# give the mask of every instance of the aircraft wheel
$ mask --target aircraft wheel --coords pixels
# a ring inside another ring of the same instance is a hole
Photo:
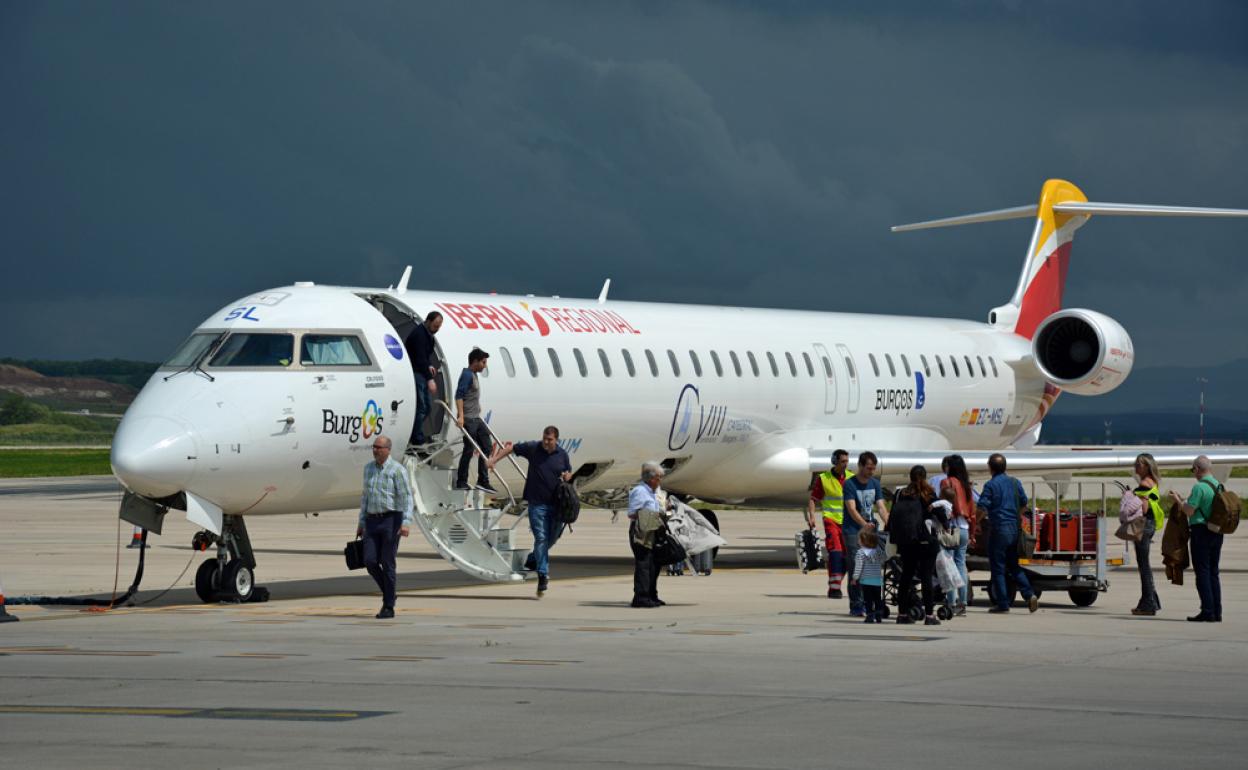
[[[218,561],[215,557],[205,560],[197,570],[195,578],[195,592],[203,603],[217,603],[220,598],[220,577],[218,569]]]
[[[1095,590],[1078,590],[1072,589],[1067,592],[1071,600],[1077,607],[1088,607],[1093,605],[1097,599],[1099,593]]]
[[[249,601],[255,588],[253,571],[240,560],[234,560],[227,565],[222,575],[222,595],[228,600],[243,603]]]

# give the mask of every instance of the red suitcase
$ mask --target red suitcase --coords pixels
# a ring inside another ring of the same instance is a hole
[[[1041,550],[1065,552],[1086,552],[1095,551],[1097,543],[1097,519],[1095,514],[1075,515],[1063,510],[1058,516],[1045,516],[1042,522],[1040,545]]]

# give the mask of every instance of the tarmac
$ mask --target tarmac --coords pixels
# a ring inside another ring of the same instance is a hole
[[[1239,766],[1248,748],[1248,599],[1248,534],[1228,537],[1223,555],[1224,623],[1187,623],[1198,605],[1190,570],[1182,587],[1168,583],[1154,558],[1163,610],[1156,618],[1132,617],[1140,586],[1134,567],[1118,569],[1093,607],[1077,608],[1063,595],[1046,594],[1034,616],[1018,605],[1009,615],[988,615],[983,605],[937,627],[863,624],[847,615],[845,602],[826,599],[824,574],[803,574],[794,567],[793,534],[800,525],[799,513],[722,510],[719,517],[727,540],[711,577],[662,577],[663,609],[630,609],[631,569],[624,518],[589,509],[553,551],[551,592],[538,601],[532,585],[481,585],[449,567],[416,533],[401,546],[398,616],[377,621],[378,594],[367,574],[347,572],[340,551],[355,529],[353,512],[247,519],[258,560],[257,579],[273,593],[266,604],[202,606],[189,586],[202,556],[188,548],[193,529],[175,510],[148,550],[139,605],[92,613],[79,607],[7,606],[22,622],[0,624],[0,765],[51,767],[227,767],[413,766],[433,768],[786,768],[952,766],[962,768]],[[117,527],[118,487],[110,477],[0,481],[0,579],[7,595],[108,596],[130,584],[138,551],[123,549],[131,527]]]

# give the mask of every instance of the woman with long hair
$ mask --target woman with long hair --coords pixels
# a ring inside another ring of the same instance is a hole
[[[974,506],[972,500],[971,487],[964,459],[959,455],[955,454],[945,458],[946,478],[942,480],[940,489],[942,497],[949,499],[953,508],[952,524],[957,527],[959,534],[959,545],[948,549],[963,580],[963,586],[955,591],[947,592],[947,602],[955,608],[955,616],[965,616],[969,584],[966,563],[966,557],[969,544],[974,540],[975,528]]]
[[[1163,526],[1165,514],[1160,502],[1159,473],[1155,459],[1149,453],[1139,454],[1135,461],[1134,473],[1139,482],[1133,493],[1141,498],[1145,508],[1144,521],[1145,526],[1143,536],[1134,545],[1141,583],[1141,597],[1139,603],[1131,611],[1133,615],[1144,616],[1154,616],[1161,607],[1149,561],[1149,553],[1152,539],[1157,531]]]
[[[936,557],[940,547],[935,533],[928,523],[934,516],[932,505],[936,497],[928,481],[925,467],[916,464],[910,471],[910,484],[898,492],[888,523],[890,541],[896,544],[902,565],[898,594],[898,623],[910,623],[911,597],[916,576],[919,580],[926,625],[940,625],[934,614],[933,581]]]

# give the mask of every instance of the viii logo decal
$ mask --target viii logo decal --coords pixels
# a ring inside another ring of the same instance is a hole
[[[711,442],[716,440],[723,434],[727,419],[727,406],[713,405],[708,408],[701,406],[699,390],[693,384],[687,384],[681,389],[669,434],[668,448],[672,451],[680,451],[693,439],[695,444],[705,441]],[[746,421],[736,428],[748,431],[750,424]],[[696,413],[698,423],[695,430],[692,422]]]

